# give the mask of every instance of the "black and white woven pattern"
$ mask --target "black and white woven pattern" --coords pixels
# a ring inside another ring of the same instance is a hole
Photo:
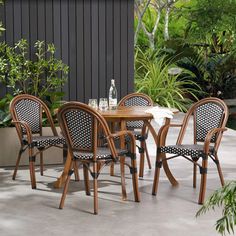
[[[222,107],[217,104],[213,103],[207,103],[200,106],[196,109],[196,141],[204,141],[207,134],[211,129],[220,127],[224,111]],[[216,136],[214,135],[211,140],[211,142],[214,142],[216,140]]]
[[[33,146],[38,148],[50,146],[62,145],[66,144],[65,138],[61,136],[35,136],[32,138],[32,142]],[[26,137],[25,139],[24,137],[23,142],[26,144],[28,144]]]
[[[72,146],[76,148],[83,148],[88,149],[92,148],[93,142],[92,134],[93,126],[92,128],[93,120],[93,119],[91,115],[84,111],[80,110],[69,110],[65,115],[65,117],[67,125],[72,142]]]
[[[109,148],[98,148],[96,158],[99,159],[112,159],[112,156]],[[73,151],[74,156],[76,159],[85,160],[89,160],[93,159],[93,153],[91,152],[79,152],[75,151],[74,153]],[[122,156],[126,154],[127,154],[127,150],[117,149],[118,156]]]
[[[146,99],[142,97],[138,96],[134,96],[132,97],[128,98],[130,99],[125,100],[124,105],[125,106],[129,107],[130,106],[150,106],[150,102]],[[127,128],[133,129],[136,128],[142,128],[144,123],[143,121],[128,121],[127,124]]]
[[[19,101],[18,101],[16,105],[15,106],[16,113],[18,117],[19,120],[22,121],[26,122],[29,126],[33,134],[41,132],[40,131],[40,107],[41,105],[39,103],[29,99],[23,99]],[[23,126],[22,129],[23,134],[27,133],[26,132],[25,128]]]
[[[195,145],[178,145],[162,146],[160,149],[161,152],[163,153],[167,153],[174,154],[182,156],[191,156],[192,158],[197,157],[201,157],[203,153],[203,145],[193,144]],[[210,147],[210,154],[213,154],[214,152],[214,148],[212,147]]]

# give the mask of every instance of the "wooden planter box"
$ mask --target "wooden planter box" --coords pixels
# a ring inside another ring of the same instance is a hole
[[[0,128],[0,166],[2,167],[11,166],[15,166],[16,161],[18,153],[20,146],[20,144],[16,130],[14,127],[9,127],[5,128]],[[63,162],[63,150],[61,149],[52,147],[44,152],[44,164],[62,164]],[[28,160],[28,154],[27,150],[26,150],[21,159],[20,165],[28,165],[29,161]],[[51,129],[47,127],[43,127],[43,135],[52,135]],[[39,155],[37,155],[36,160],[36,164],[40,163],[39,162]],[[58,130],[60,133],[59,129]]]

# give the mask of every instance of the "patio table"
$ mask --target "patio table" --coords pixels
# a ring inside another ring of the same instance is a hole
[[[157,144],[158,135],[157,134],[151,123],[152,118],[153,120],[153,115],[150,113],[146,113],[147,107],[127,107],[123,106],[125,107],[119,107],[119,108],[115,110],[99,111],[100,114],[108,121],[113,123],[118,122],[120,123],[120,130],[126,130],[126,122],[129,121],[135,121],[140,120],[144,121],[144,127],[142,130],[143,133],[145,133],[147,127],[149,129],[154,139],[156,144]],[[53,187],[58,188],[62,187],[67,177],[70,166],[71,160],[71,158],[68,154],[65,164],[63,172],[56,182],[55,182]],[[172,174],[166,161],[164,162],[163,163],[163,168],[168,178],[172,185],[178,185],[177,181]],[[120,142],[121,148],[125,148],[125,139],[126,138],[122,137]],[[125,159],[121,158],[121,166],[123,172],[124,170],[124,160]],[[125,189],[122,189],[122,192],[123,198],[126,198],[126,194]],[[165,124],[169,124],[170,123],[170,119],[169,118],[165,118]],[[178,109],[171,109],[171,110],[174,114],[178,113]],[[152,107],[148,107],[149,110]]]

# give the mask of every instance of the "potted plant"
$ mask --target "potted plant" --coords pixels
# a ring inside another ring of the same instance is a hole
[[[34,44],[35,52],[30,56],[34,59],[30,60],[28,55],[29,51],[29,44],[25,39],[21,39],[12,47],[3,42],[0,43],[0,82],[7,87],[10,92],[0,99],[0,127],[4,127],[4,129],[0,129],[0,139],[3,140],[0,145],[2,156],[1,154],[0,165],[14,165],[19,143],[18,139],[16,137],[16,133],[15,128],[10,128],[11,124],[11,118],[9,112],[9,104],[13,96],[23,93],[31,94],[40,98],[47,104],[54,118],[55,118],[54,110],[61,105],[61,100],[64,94],[61,90],[67,79],[69,68],[60,60],[55,57],[55,48],[53,44],[45,44],[44,41],[38,41]],[[50,131],[44,128],[45,135]],[[61,161],[62,159],[62,155],[57,155]],[[44,119],[45,127],[47,123],[46,119]],[[46,158],[45,160],[50,160],[50,158]]]

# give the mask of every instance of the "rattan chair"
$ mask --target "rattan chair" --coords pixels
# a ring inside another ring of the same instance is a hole
[[[16,96],[11,102],[10,105],[10,110],[12,117],[12,123],[15,125],[20,142],[21,145],[16,163],[15,169],[13,175],[13,180],[15,180],[18,168],[22,154],[28,149],[29,155],[29,163],[31,183],[32,189],[36,188],[35,163],[36,155],[40,154],[40,172],[43,176],[43,151],[44,151],[51,147],[57,147],[62,148],[62,145],[65,145],[65,139],[61,136],[59,136],[55,127],[49,110],[45,103],[38,98],[34,96],[26,94]],[[44,111],[46,116],[52,132],[52,136],[43,136],[42,131],[42,117]]]
[[[196,188],[196,174],[197,166],[199,167],[201,176],[200,190],[198,203],[202,204],[204,201],[206,189],[207,171],[208,161],[209,157],[213,160],[217,167],[222,186],[224,185],[224,181],[217,153],[221,140],[223,132],[224,132],[228,117],[228,109],[225,103],[221,99],[209,97],[201,100],[197,102],[190,108],[186,114],[182,124],[173,124],[162,126],[158,135],[159,138],[157,148],[156,166],[155,171],[152,194],[156,195],[158,186],[160,170],[163,161],[166,161],[176,157],[181,156],[193,163],[193,187]],[[165,138],[169,127],[181,127],[176,145],[165,146]],[[188,123],[191,118],[193,118],[193,143],[189,144],[182,144]],[[166,158],[166,153],[175,155]],[[199,159],[202,163],[198,164]]]
[[[68,102],[61,107],[58,112],[58,120],[66,141],[68,148],[68,152],[72,158],[70,170],[65,184],[59,208],[62,209],[64,205],[65,198],[67,193],[71,174],[73,173],[74,162],[78,162],[83,165],[85,185],[85,190],[87,195],[90,195],[88,173],[90,173],[93,179],[94,189],[94,214],[97,214],[98,210],[98,196],[97,191],[98,185],[97,180],[100,173],[104,166],[118,161],[122,158],[127,157],[131,158],[131,164],[129,166],[132,177],[135,201],[139,202],[138,182],[137,173],[135,147],[135,139],[131,132],[127,131],[121,131],[115,134],[111,134],[110,130],[105,120],[97,111],[85,104],[77,102]],[[115,149],[114,138],[122,136],[123,135],[129,135],[131,142],[131,146],[130,150]],[[98,147],[98,126],[102,129],[107,141],[107,147]],[[121,175],[122,189],[125,189],[124,176],[124,172],[121,166]]]
[[[143,177],[144,167],[144,160],[145,156],[144,153],[145,151],[147,161],[148,163],[149,169],[151,169],[151,164],[147,147],[146,142],[146,140],[148,136],[148,130],[144,126],[144,122],[142,121],[128,121],[126,126],[128,130],[132,130],[136,140],[140,141],[140,146],[137,146],[140,154],[140,160],[139,177]],[[122,98],[119,103],[118,106],[128,106],[126,107],[135,106],[153,106],[153,102],[151,98],[148,96],[142,93],[131,93]]]

